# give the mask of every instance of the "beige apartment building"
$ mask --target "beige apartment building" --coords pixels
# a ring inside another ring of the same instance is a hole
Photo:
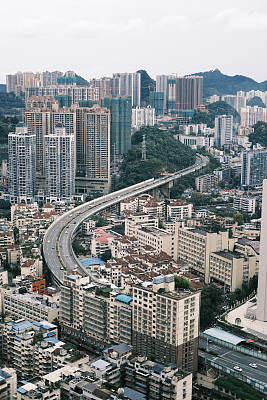
[[[57,303],[47,302],[43,301],[43,296],[36,293],[29,292],[23,293],[18,287],[14,290],[1,289],[1,306],[2,312],[7,312],[11,318],[18,319],[25,319],[31,322],[36,321],[40,321],[45,320],[51,322],[59,316],[59,309]]]
[[[152,247],[156,250],[156,254],[159,254],[160,252],[164,252],[175,260],[177,260],[177,242],[178,237],[177,232],[167,232],[166,230],[154,227],[143,227],[136,230],[135,236],[142,247],[148,245]]]
[[[191,372],[197,370],[197,358],[199,326],[199,312],[200,292],[188,293],[174,291],[174,275],[165,276],[154,278],[153,284],[146,287],[138,286],[133,286],[133,314],[132,335],[134,350],[139,354],[154,354],[160,362],[172,362],[177,364],[183,369]]]
[[[122,341],[131,344],[131,331],[132,297],[124,295],[118,295],[118,293],[113,293],[109,287],[101,288],[92,283],[89,283],[89,277],[83,277],[76,273],[66,273],[64,279],[64,283],[61,288],[60,312],[60,318],[62,326],[62,336],[75,343],[78,343],[88,349],[98,351],[111,343],[118,343]]]
[[[206,283],[210,283],[210,275],[209,270],[210,254],[213,252],[228,250],[229,246],[228,232],[211,233],[196,229],[178,228],[178,258],[188,263],[189,268],[195,271],[203,277]]]
[[[219,182],[219,178],[217,175],[213,174],[209,174],[205,175],[198,177],[195,179],[196,189],[201,192],[208,192],[210,189],[215,187],[218,186]]]
[[[136,231],[142,227],[153,227],[157,228],[158,226],[158,218],[154,217],[154,216],[143,213],[137,213],[130,216],[125,219],[125,235],[132,237],[132,236],[136,236]]]
[[[169,202],[171,203],[167,205],[167,219],[175,219],[173,218],[180,219],[187,219],[192,217],[193,208],[193,204],[186,201],[187,200],[176,199]]]

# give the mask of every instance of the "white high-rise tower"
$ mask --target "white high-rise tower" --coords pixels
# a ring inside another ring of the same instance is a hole
[[[267,178],[263,182],[263,187],[262,210],[261,227],[260,250],[259,272],[258,279],[258,287],[257,304],[256,319],[262,321],[267,321]]]
[[[57,200],[72,201],[75,189],[75,161],[74,134],[68,134],[63,124],[58,122],[55,127],[54,133],[45,136],[45,155],[46,187],[47,201],[59,201]]]
[[[16,128],[16,133],[8,133],[8,150],[9,160],[8,164],[9,178],[8,184],[10,197],[10,202],[21,202],[28,203],[33,201],[35,190],[36,180],[35,155],[36,135],[29,133],[25,123],[19,123]]]

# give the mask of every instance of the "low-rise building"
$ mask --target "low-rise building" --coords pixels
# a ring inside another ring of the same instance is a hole
[[[192,203],[188,203],[186,200],[176,199],[170,202],[167,206],[167,219],[171,219],[175,218],[180,219],[187,219],[192,217],[193,205]]]
[[[201,192],[207,192],[211,189],[218,186],[219,182],[219,178],[217,175],[213,174],[208,174],[206,175],[205,175],[198,177],[195,179],[196,189]]]
[[[236,196],[234,197],[233,208],[236,210],[246,212],[252,214],[256,213],[255,212],[256,206],[256,198],[241,196]]]
[[[17,374],[15,369],[11,368],[3,367],[5,368],[0,369],[0,388],[1,398],[4,399],[13,399],[16,393],[17,385]]]
[[[180,370],[176,364],[160,364],[150,361],[145,357],[140,356],[128,361],[125,368],[125,380],[126,386],[139,391],[144,394],[146,399],[153,400],[161,400],[169,398],[177,400],[182,399],[190,400],[192,397],[192,374],[184,371]]]
[[[43,296],[32,292],[28,292],[25,287],[17,288],[11,290],[1,289],[2,305],[2,312],[7,312],[11,318],[18,319],[22,318],[27,320],[31,322],[35,321],[39,321],[46,320],[50,322],[57,318],[58,318],[59,312],[58,304],[44,300]]]

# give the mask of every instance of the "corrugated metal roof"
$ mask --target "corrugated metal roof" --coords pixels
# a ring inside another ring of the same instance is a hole
[[[210,328],[206,330],[203,333],[217,339],[230,343],[234,345],[237,345],[246,340],[245,338],[239,337],[231,333],[218,328]]]

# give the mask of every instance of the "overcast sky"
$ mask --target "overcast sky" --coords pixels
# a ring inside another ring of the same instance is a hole
[[[4,83],[6,74],[18,71],[73,70],[86,78],[109,76],[114,72],[131,72],[144,68],[153,78],[158,74],[172,73],[183,74],[191,73],[219,68],[223,73],[232,75],[241,74],[252,77],[258,81],[267,80],[267,53],[266,48],[267,26],[267,0],[47,0],[43,1],[31,0],[8,0],[0,2],[0,83]]]

